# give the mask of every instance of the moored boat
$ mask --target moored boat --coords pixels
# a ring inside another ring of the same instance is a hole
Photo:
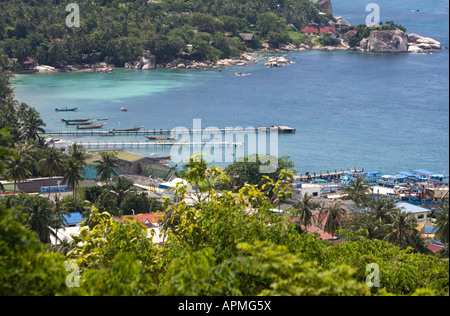
[[[171,156],[153,156],[149,158],[160,160],[170,160],[171,158]]]
[[[55,108],[55,111],[59,112],[62,111],[77,111],[78,109],[77,107],[73,108],[69,108],[65,107],[67,108]]]
[[[150,136],[146,136],[147,139],[152,140],[174,140],[177,138],[173,137],[162,137]]]
[[[61,118],[61,121],[66,122],[84,122],[92,120],[92,118],[88,118],[76,119],[69,119]]]
[[[110,131],[112,132],[129,132],[138,131],[144,127],[142,126],[138,126],[140,127],[136,127],[127,129],[115,129],[115,128]]]
[[[90,120],[88,121],[65,121],[66,125],[87,125],[91,124],[95,122],[95,120]]]
[[[105,123],[101,124],[88,126],[77,126],[77,129],[95,129],[103,127],[103,126],[107,124]]]

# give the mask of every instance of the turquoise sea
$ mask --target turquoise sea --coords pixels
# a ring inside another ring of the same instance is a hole
[[[144,71],[115,69],[112,74],[61,73],[49,74],[18,75],[13,81],[17,100],[36,107],[47,124],[46,130],[54,131],[67,129],[60,121],[61,116],[108,118],[106,129],[125,128],[142,125],[149,129],[170,129],[181,126],[192,129],[194,119],[201,119],[203,128],[211,126],[222,127],[286,125],[296,128],[297,132],[291,135],[279,135],[278,155],[289,155],[299,172],[324,172],[356,167],[390,173],[420,168],[448,174],[449,170],[449,50],[445,49],[431,54],[371,54],[355,52],[341,52],[305,51],[286,54],[295,63],[283,68],[266,68],[263,61],[247,67],[229,67],[220,72],[216,69],[204,70],[160,70]],[[432,37],[448,47],[449,5],[448,0],[378,0],[382,21],[393,20],[407,28],[407,32]],[[367,15],[365,8],[370,1],[333,0],[334,16],[342,16],[354,25],[364,23]],[[79,141],[145,141],[142,136],[108,138],[100,137],[81,138],[67,137]],[[130,151],[147,155],[154,154],[169,155],[169,148],[130,149]],[[77,114],[55,112],[55,107],[79,107]],[[237,77],[234,72],[250,72],[249,76]],[[121,112],[120,107],[126,107],[129,112]]]

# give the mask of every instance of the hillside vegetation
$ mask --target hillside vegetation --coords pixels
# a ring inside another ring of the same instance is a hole
[[[66,11],[66,6],[75,1],[43,0],[10,0],[0,2],[0,63],[9,68],[19,67],[29,57],[39,63],[58,67],[69,64],[105,62],[121,67],[127,62],[132,62],[145,50],[149,50],[156,55],[158,63],[168,62],[180,56],[186,57],[188,44],[193,45],[193,50],[189,52],[189,58],[200,60],[214,60],[231,57],[246,49],[246,46],[239,36],[239,33],[253,33],[256,37],[251,45],[255,47],[266,41],[273,47],[292,41],[292,34],[311,23],[321,23],[329,20],[332,16],[319,14],[316,4],[307,0],[189,0],[137,0],[133,1],[115,0],[92,0],[75,2],[79,7],[80,27],[68,27],[65,20],[73,11]],[[15,63],[10,58],[17,59]]]

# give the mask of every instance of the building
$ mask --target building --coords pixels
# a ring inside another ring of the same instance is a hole
[[[304,28],[301,31],[301,33],[303,33],[307,35],[319,35],[319,29],[316,27],[309,26]]]
[[[240,33],[239,36],[244,42],[245,43],[247,47],[249,47],[253,45],[254,38],[254,34],[250,33]]]
[[[397,203],[396,207],[402,211],[405,212],[411,216],[409,217],[415,218],[420,225],[423,222],[428,220],[428,217],[431,212],[429,209],[425,208],[419,206],[404,202],[400,202],[398,203]]]
[[[127,218],[131,218],[136,220],[141,223],[146,227],[147,231],[147,237],[152,239],[153,243],[157,244],[162,246],[164,242],[164,238],[161,234],[159,223],[160,219],[164,217],[164,213],[150,213],[146,214],[140,214],[123,216],[119,217],[115,217],[114,219],[121,222],[126,220]]]
[[[296,187],[292,188],[292,198],[295,199],[301,199],[303,198],[305,194],[307,194],[312,197],[320,197],[321,189],[322,186],[317,184],[299,183],[297,183]]]

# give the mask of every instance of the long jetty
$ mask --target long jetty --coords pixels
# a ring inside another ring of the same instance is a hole
[[[163,135],[168,134],[207,133],[224,133],[228,132],[237,133],[242,133],[262,131],[271,131],[275,130],[279,133],[286,134],[295,133],[295,129],[285,126],[273,126],[269,127],[259,127],[237,128],[221,128],[213,129],[209,128],[205,129],[157,129],[135,130],[126,131],[126,130],[87,130],[79,131],[81,130],[51,131],[46,131],[40,135],[57,136],[81,136],[79,137],[88,136],[118,136],[141,135]]]
[[[334,178],[342,176],[349,173],[359,173],[363,171],[361,170],[353,169],[351,170],[345,170],[330,172],[311,173],[308,175],[295,176],[294,178],[295,180],[304,181],[312,180],[317,179],[325,179],[329,177]]]
[[[243,144],[239,142],[79,142],[78,144],[86,148],[91,149],[107,149],[111,148],[113,149],[136,148],[144,148],[154,146],[162,146],[166,147],[179,146],[201,146],[205,145],[216,146],[243,146]]]

